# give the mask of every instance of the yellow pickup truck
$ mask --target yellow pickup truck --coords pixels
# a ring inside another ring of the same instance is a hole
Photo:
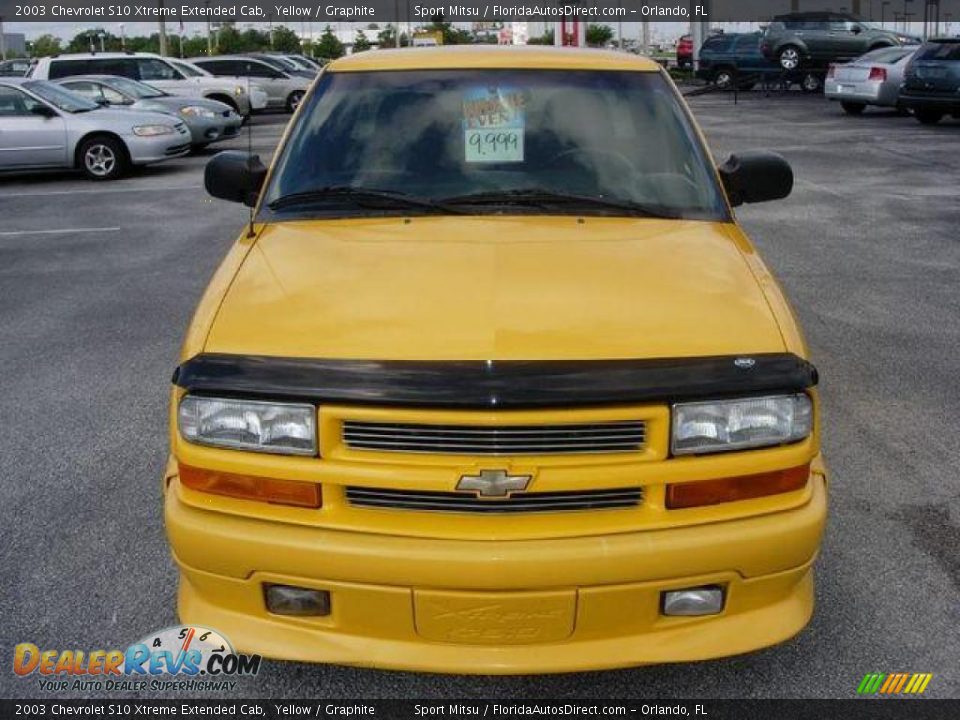
[[[452,673],[541,673],[699,660],[749,651],[786,640],[804,627],[813,610],[813,567],[826,517],[826,473],[819,448],[817,374],[788,302],[730,210],[738,204],[783,198],[793,188],[792,170],[779,155],[746,151],[716,167],[686,105],[658,64],[629,54],[575,49],[466,47],[371,51],[328,64],[294,116],[269,171],[254,155],[224,151],[209,162],[204,180],[211,195],[252,206],[251,225],[233,245],[200,302],[174,375],[169,426],[172,455],[163,481],[167,532],[180,573],[179,612],[183,621],[218,628],[241,651],[282,659]]]

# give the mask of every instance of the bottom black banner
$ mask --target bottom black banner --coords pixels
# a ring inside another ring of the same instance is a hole
[[[133,717],[258,718],[268,720],[284,720],[292,718],[455,718],[462,720],[477,718],[700,718],[704,720],[749,720],[756,718],[783,720],[850,720],[899,719],[922,720],[960,717],[960,700],[925,700],[917,698],[908,700],[883,699],[837,700],[633,700],[613,701],[577,700],[468,700],[424,701],[394,700],[303,700],[291,701],[251,699],[221,701],[193,700],[0,700],[0,719],[27,718],[38,720],[57,718],[129,718]]]

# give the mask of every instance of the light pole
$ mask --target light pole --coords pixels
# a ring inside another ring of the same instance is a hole
[[[100,42],[100,49],[101,53],[105,53],[105,34],[103,33],[98,33],[98,37]]]
[[[886,7],[890,5],[890,0],[884,0],[881,3],[881,25],[885,30],[885,11]]]
[[[120,38],[121,44],[121,51],[125,51],[126,47],[125,46],[125,28],[124,23],[119,23]]]
[[[3,19],[4,18],[0,17],[0,60],[6,61],[6,45],[4,32],[3,27]]]
[[[159,54],[162,56],[167,56],[167,40],[165,22],[163,19],[164,5],[163,0],[158,0],[158,6],[160,11],[159,30]]]

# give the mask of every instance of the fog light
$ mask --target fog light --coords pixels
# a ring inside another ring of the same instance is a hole
[[[325,616],[330,614],[330,592],[299,587],[283,585],[264,585],[267,610],[275,614],[297,616]]]
[[[724,590],[718,586],[707,586],[698,588],[692,588],[662,593],[662,614],[669,616],[694,616],[718,614],[722,611],[724,603]]]

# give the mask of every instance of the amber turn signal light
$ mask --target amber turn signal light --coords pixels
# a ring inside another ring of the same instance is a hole
[[[322,506],[320,484],[227,473],[215,470],[203,469],[180,464],[179,469],[180,482],[186,487],[201,492],[276,504],[313,508],[318,508]]]
[[[666,508],[671,509],[679,509],[713,505],[722,503],[761,497],[794,491],[801,489],[806,485],[810,469],[808,463],[802,466],[771,472],[751,475],[667,485],[666,490]]]

